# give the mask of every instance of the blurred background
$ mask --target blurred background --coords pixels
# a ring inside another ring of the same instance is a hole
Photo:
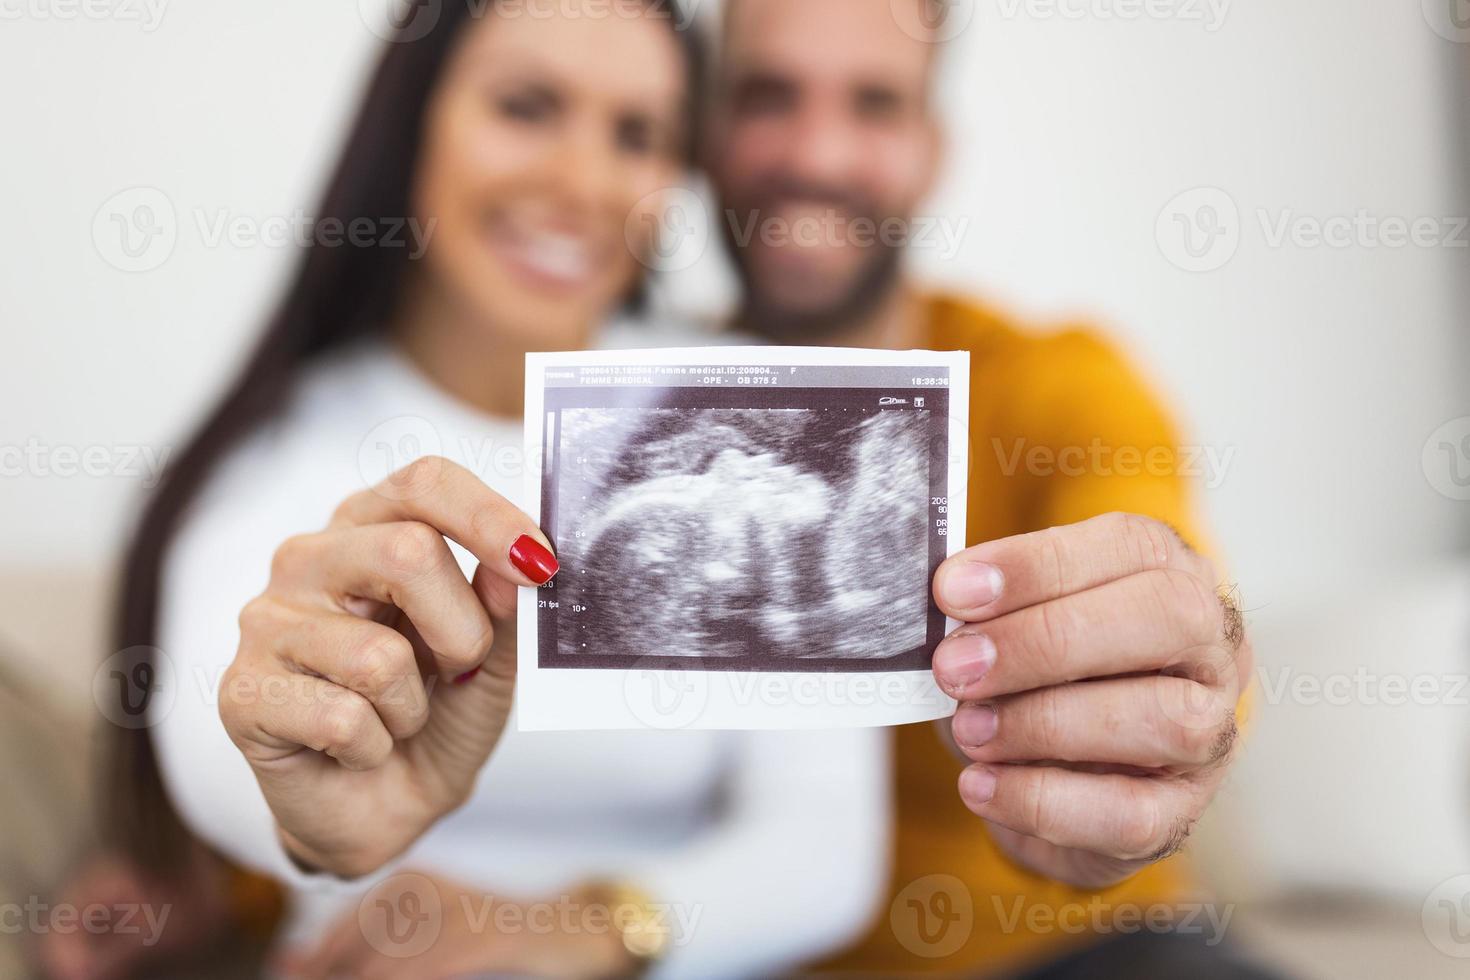
[[[1203,498],[1256,633],[1260,685],[1253,734],[1198,843],[1222,897],[1240,906],[1233,928],[1271,961],[1305,977],[1462,976],[1470,949],[1470,162],[1470,5],[1463,0],[1186,0],[1151,5],[1120,0],[981,0],[957,5],[944,72],[951,145],[946,179],[927,209],[959,234],[912,253],[921,274],[1038,319],[1084,320],[1104,327],[1139,359],[1185,420]],[[380,45],[385,2],[216,4],[197,0],[0,0],[0,71],[6,148],[0,159],[8,234],[0,238],[0,392],[0,640],[8,670],[47,670],[64,711],[85,714],[102,645],[104,599],[127,522],[167,454],[228,376],[277,297],[294,251],[285,229],[309,214],[347,114]],[[687,275],[657,291],[660,308],[678,316],[719,317],[734,287],[713,245]],[[134,256],[121,248],[115,221],[135,215],[148,206],[164,243]]]

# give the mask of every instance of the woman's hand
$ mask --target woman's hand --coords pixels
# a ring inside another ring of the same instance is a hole
[[[558,567],[532,520],[466,470],[444,459],[428,456],[343,502],[325,531],[289,539],[275,553],[268,587],[242,611],[240,648],[220,687],[220,714],[228,733],[253,768],[289,852],[303,865],[351,877],[369,874],[403,851],[434,823],[466,800],[507,719],[514,688],[516,588],[544,584]],[[466,580],[444,538],[462,545],[481,561],[472,582]]]
[[[608,980],[633,974],[637,966],[612,923],[616,914],[591,886],[531,903],[506,901],[434,875],[406,873],[392,876],[367,893],[359,905],[337,920],[314,949],[287,956],[279,966],[286,976],[304,978],[352,977],[361,980],[415,980],[484,975],[564,978],[568,980]]]

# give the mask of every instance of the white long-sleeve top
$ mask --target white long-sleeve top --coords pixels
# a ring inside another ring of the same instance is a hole
[[[467,805],[430,830],[394,867],[440,874],[510,900],[546,899],[590,878],[626,879],[669,907],[678,940],[657,975],[698,978],[766,976],[831,950],[858,933],[875,910],[885,882],[889,806],[887,743],[881,731],[517,733],[513,718]],[[287,859],[254,776],[218,720],[217,687],[238,646],[237,613],[266,586],[272,552],[290,535],[322,529],[339,502],[382,476],[385,451],[400,465],[416,454],[437,452],[475,471],[492,489],[523,507],[520,426],[482,416],[442,393],[386,343],[347,350],[311,369],[280,414],[227,456],[190,509],[168,552],[163,575],[159,645],[175,694],[155,699],[151,731],[172,801],[195,833],[235,861],[278,878],[294,891],[284,942],[307,945],[336,918],[354,910],[370,882],[347,884],[301,874]],[[456,547],[468,574],[472,559]]]

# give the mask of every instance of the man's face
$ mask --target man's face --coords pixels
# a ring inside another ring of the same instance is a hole
[[[895,18],[891,0],[730,0],[711,130],[710,169],[723,203],[721,223],[745,286],[750,325],[780,340],[816,336],[846,328],[887,296],[897,279],[906,223],[930,187],[937,164],[939,138],[927,99],[934,45],[903,31]]]

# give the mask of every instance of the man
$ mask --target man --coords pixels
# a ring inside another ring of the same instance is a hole
[[[720,218],[747,295],[737,327],[773,342],[969,350],[972,358],[969,549],[943,564],[933,583],[939,607],[966,624],[938,647],[933,662],[938,683],[962,703],[952,723],[896,730],[898,821],[892,894],[871,934],[837,965],[880,975],[1028,968],[1058,959],[1091,930],[1094,961],[1081,967],[1150,968],[1170,941],[1098,945],[1099,934],[1153,928],[1191,892],[1186,870],[1175,855],[1218,789],[1230,760],[1237,701],[1253,668],[1238,614],[1204,556],[1169,419],[1132,369],[1098,337],[1083,330],[1032,334],[976,303],[925,294],[905,277],[893,227],[907,225],[939,172],[942,138],[930,98],[937,47],[925,24],[933,0],[728,0],[710,127],[709,165],[724,208]]]

